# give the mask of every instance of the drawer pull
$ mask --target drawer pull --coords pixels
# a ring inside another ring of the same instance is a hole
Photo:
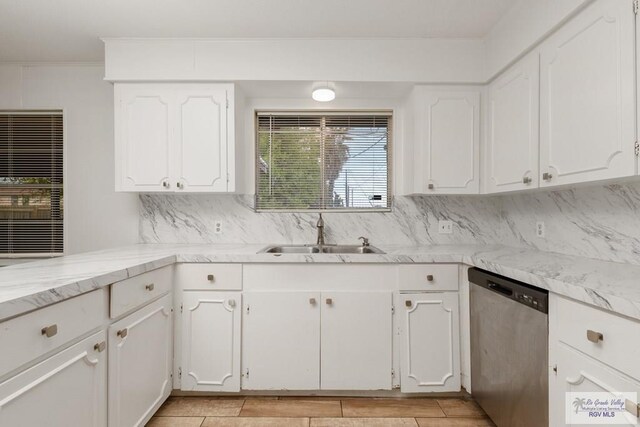
[[[434,189],[434,185],[433,183],[429,183],[427,186],[427,187],[429,190],[433,190]]]
[[[228,301],[228,305],[233,308],[237,305],[236,304],[235,300],[231,299]]]
[[[145,289],[149,291],[153,291],[155,286],[154,285],[153,283],[147,285],[146,284]]]
[[[94,350],[100,352],[104,351],[106,347],[106,343],[107,342],[103,341],[99,343],[96,343],[94,346]]]
[[[426,280],[430,282],[432,282],[434,280],[434,276],[430,274],[426,276]]]
[[[640,417],[640,404],[636,404],[636,403],[626,398],[625,403],[625,410],[630,413],[634,416],[636,417]]]
[[[405,306],[407,307],[411,307],[412,305],[412,301],[410,300],[406,300],[405,302]]]
[[[40,330],[42,335],[47,337],[48,338],[55,336],[57,334],[58,330],[57,324],[55,324],[48,326],[44,327]]]
[[[208,276],[207,274],[207,280],[210,282],[214,282],[215,280],[215,276],[213,274],[209,274]]]
[[[597,343],[601,341],[603,341],[603,335],[602,333],[591,330],[587,330],[587,338],[590,342]]]
[[[326,304],[330,306],[334,303],[333,302],[332,298],[327,298],[326,300]]]
[[[117,331],[116,335],[121,338],[125,338],[128,334],[128,330],[129,329],[125,328],[118,331]]]
[[[309,302],[311,305],[315,305],[316,304],[316,300],[315,298],[311,298],[310,297]]]

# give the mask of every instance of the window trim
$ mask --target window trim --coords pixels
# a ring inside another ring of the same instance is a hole
[[[43,115],[58,113],[62,116],[62,153],[63,157],[62,170],[63,182],[62,189],[63,193],[61,201],[63,206],[68,206],[68,197],[69,193],[68,188],[67,172],[68,160],[68,145],[67,141],[68,131],[68,112],[66,107],[41,105],[33,108],[0,108],[0,114],[20,114]],[[63,233],[62,240],[62,252],[53,252],[13,253],[8,253],[0,252],[0,267],[19,263],[66,256],[68,252],[68,240],[69,242],[68,230],[69,220],[68,215],[64,214],[62,222]]]
[[[386,213],[391,212],[394,204],[393,189],[393,153],[394,115],[395,111],[392,109],[350,109],[330,110],[306,109],[254,109],[253,156],[254,190],[253,211],[257,213]],[[389,117],[389,121],[387,139],[387,191],[388,207],[382,208],[351,208],[329,209],[268,209],[258,208],[258,184],[259,180],[258,161],[259,149],[258,151],[259,129],[258,121],[261,114],[298,116],[305,115],[311,116],[326,115],[364,116],[375,115],[385,115]]]

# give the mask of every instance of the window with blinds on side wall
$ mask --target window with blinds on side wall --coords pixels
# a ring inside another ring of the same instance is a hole
[[[282,112],[256,112],[256,211],[291,211],[390,210],[391,204],[390,180],[392,117],[391,112],[361,112],[353,111],[320,113],[316,111]]]
[[[63,117],[61,111],[30,111],[4,112],[0,111],[0,257],[39,256],[63,254]]]

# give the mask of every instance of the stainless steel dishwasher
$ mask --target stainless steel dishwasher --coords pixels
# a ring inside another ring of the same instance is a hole
[[[472,267],[468,274],[470,285],[471,382],[471,394],[498,427],[509,427],[520,426],[527,427],[548,426],[548,291]]]

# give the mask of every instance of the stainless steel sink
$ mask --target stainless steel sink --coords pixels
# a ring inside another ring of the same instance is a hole
[[[384,254],[384,252],[374,246],[352,245],[279,245],[275,246],[269,246],[259,252],[260,253],[283,254],[367,254]]]

